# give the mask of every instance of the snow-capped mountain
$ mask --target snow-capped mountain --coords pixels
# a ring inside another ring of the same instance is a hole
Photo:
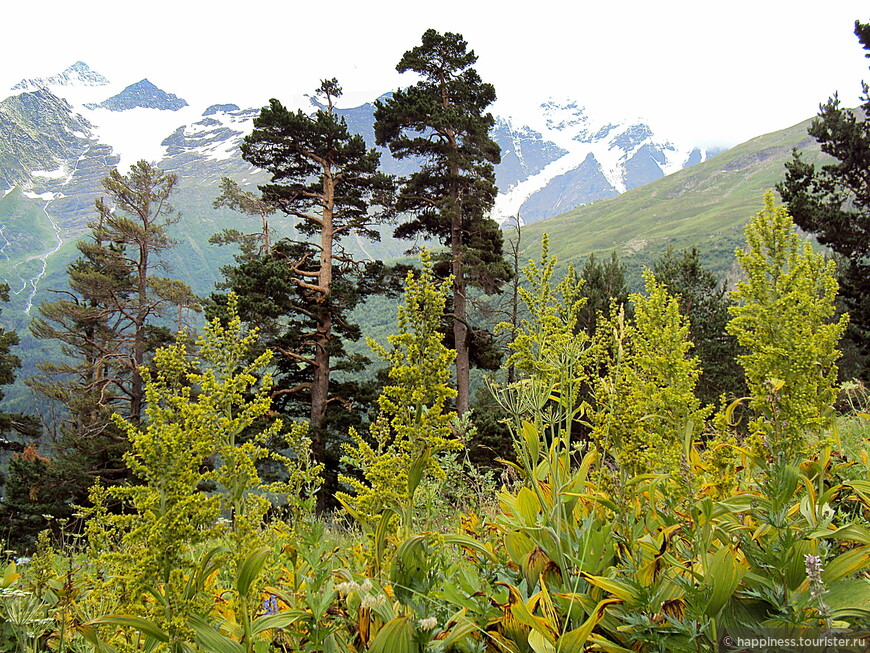
[[[110,81],[97,72],[90,69],[86,63],[78,61],[62,72],[46,78],[24,79],[12,87],[12,91],[33,91],[50,87],[81,87],[108,86]]]
[[[75,253],[70,244],[86,233],[86,224],[93,216],[93,201],[101,194],[101,181],[115,165],[123,169],[144,158],[181,177],[174,204],[183,208],[184,220],[177,227],[182,244],[179,266],[190,266],[197,278],[196,289],[203,293],[211,289],[221,258],[207,242],[208,237],[242,217],[214,211],[211,206],[221,177],[228,176],[252,188],[268,178],[241,159],[238,144],[251,130],[259,108],[244,108],[228,103],[197,106],[145,79],[125,86],[113,83],[80,61],[60,73],[44,78],[23,80],[0,97],[0,280],[9,284],[23,311],[30,311],[52,271],[61,277],[64,266]],[[509,115],[498,115],[493,135],[502,149],[502,161],[495,171],[500,193],[492,216],[502,222],[520,215],[522,222],[535,222],[592,201],[616,195],[703,159],[706,154],[690,145],[677,145],[656,134],[641,121],[600,121],[575,102],[547,102],[521,120]],[[373,102],[341,110],[351,130],[363,135],[370,146],[374,146]],[[407,245],[385,238],[381,244],[358,243],[361,254],[384,257],[398,255]],[[386,172],[406,175],[417,166],[413,161],[397,161],[383,150],[382,165]]]
[[[119,93],[96,105],[87,105],[92,109],[102,108],[118,112],[138,108],[144,108],[171,111],[177,111],[189,105],[186,101],[160,89],[146,78],[136,83],[129,85]]]
[[[596,200],[614,196],[703,160],[707,153],[691,145],[678,145],[653,133],[649,126],[640,121],[601,122],[588,115],[585,108],[572,101],[557,102],[551,100],[541,104],[539,113],[530,117],[532,125],[516,125],[514,119],[499,117],[495,135],[502,148],[503,164],[513,158],[522,163],[523,174],[502,177],[493,217],[502,222],[518,215],[523,223],[535,222]],[[527,151],[533,155],[532,164],[527,163]],[[546,148],[545,156],[538,155],[542,148]]]

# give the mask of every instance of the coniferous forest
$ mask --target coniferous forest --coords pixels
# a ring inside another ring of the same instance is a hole
[[[200,297],[160,265],[179,215],[171,205],[178,178],[145,161],[108,176],[63,288],[39,306],[29,331],[57,354],[28,379],[16,379],[18,334],[0,328],[0,384],[25,383],[52,410],[41,417],[0,411],[0,453],[4,454],[0,516],[0,652],[402,653],[541,653],[699,651],[865,651],[870,647],[870,392],[870,93],[856,110],[829,99],[809,129],[830,162],[810,164],[796,150],[777,189],[762,196],[734,256],[735,278],[722,280],[705,267],[703,247],[668,251],[643,272],[643,290],[632,293],[618,255],[590,257],[582,268],[559,263],[545,234],[534,258],[522,256],[520,226],[502,229],[491,218],[500,149],[491,136],[496,91],[474,68],[478,58],[461,35],[430,30],[396,65],[419,81],[376,102],[375,142],[416,169],[401,179],[381,172],[378,156],[335,110],[343,89],[336,78],[321,81],[315,114],[289,110],[277,100],[262,108],[241,148],[244,160],[272,176],[256,194],[225,178],[213,205],[238,211],[240,228],[215,233],[212,241],[235,252],[212,295]],[[383,232],[408,241],[409,258],[386,262],[357,258],[344,245],[352,239],[377,240]],[[376,340],[355,322],[363,310],[390,311],[391,335]],[[870,25],[856,22],[855,35],[870,58]],[[294,218],[294,234],[282,234],[271,225],[278,214]],[[821,648],[823,638],[840,638],[839,648]]]

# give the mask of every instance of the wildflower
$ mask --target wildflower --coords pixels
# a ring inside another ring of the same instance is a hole
[[[336,585],[335,588],[339,593],[346,595],[357,590],[361,589],[357,583],[353,581],[346,581],[348,582],[343,582]]]
[[[367,577],[360,588],[362,592],[368,592],[372,590],[373,586],[371,580]]]
[[[277,599],[273,594],[269,598],[263,601],[263,613],[267,615],[274,615],[278,613],[278,608]]]
[[[29,557],[19,557],[14,559],[14,561],[17,566],[21,566],[26,565],[30,562],[31,558]]]
[[[371,609],[386,604],[386,599],[384,595],[367,595],[363,598],[361,603],[362,607]]]
[[[805,555],[806,575],[810,582],[810,588],[811,594],[814,598],[827,592],[821,576],[822,570],[820,556]]]
[[[805,561],[806,575],[810,585],[810,594],[812,598],[816,600],[820,616],[825,619],[829,619],[831,615],[831,611],[822,598],[828,591],[821,576],[823,570],[821,564],[821,557],[812,555],[805,555]]]
[[[430,617],[419,621],[419,627],[421,630],[428,631],[434,629],[437,625],[437,619],[434,617]]]

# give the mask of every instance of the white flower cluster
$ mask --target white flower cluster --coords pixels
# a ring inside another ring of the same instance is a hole
[[[436,617],[431,617],[419,621],[419,629],[426,631],[432,630],[438,626]]]

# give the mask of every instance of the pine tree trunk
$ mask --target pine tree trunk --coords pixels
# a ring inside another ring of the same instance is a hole
[[[145,353],[147,346],[147,337],[145,325],[149,313],[147,289],[148,279],[148,246],[143,242],[140,246],[138,268],[138,303],[134,323],[135,330],[133,348],[133,365],[131,385],[130,412],[130,420],[135,424],[140,423],[145,400],[144,382],[139,371],[144,363]]]
[[[314,367],[311,391],[311,413],[310,421],[312,441],[312,453],[315,459],[325,465],[324,486],[318,494],[317,503],[317,512],[324,512],[333,493],[331,480],[337,473],[328,462],[324,430],[323,425],[325,421],[329,395],[330,359],[330,343],[332,336],[332,318],[329,303],[331,291],[333,256],[333,241],[334,237],[333,220],[335,187],[330,167],[327,163],[324,167],[323,189],[324,193],[321,232],[321,252],[317,283],[320,290],[318,320],[315,342]]]
[[[455,361],[457,390],[456,405],[456,413],[461,417],[469,408],[469,379],[470,363],[466,297],[466,285],[463,274],[462,243],[462,237],[458,215],[453,222],[451,241],[453,285],[453,297],[454,315],[453,326],[456,357]]]
[[[453,289],[454,299],[454,319],[453,326],[456,355],[456,372],[457,386],[456,409],[457,415],[462,416],[469,408],[469,385],[470,357],[468,341],[468,329],[466,315],[466,287],[462,276],[463,272],[461,261],[454,261],[453,267],[454,281]]]

